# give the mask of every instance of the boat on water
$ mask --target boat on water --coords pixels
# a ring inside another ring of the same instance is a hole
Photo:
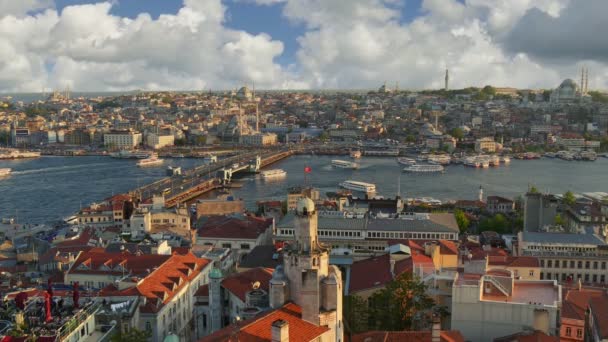
[[[67,224],[72,225],[78,224],[78,217],[75,215],[71,215],[71,216],[66,217],[62,220]]]
[[[339,185],[343,188],[350,190],[368,193],[374,193],[376,192],[376,188],[375,184],[351,180],[347,180],[345,181],[340,183]]]
[[[544,157],[550,158],[554,158],[556,157],[556,153],[550,152],[546,152],[544,155]]]
[[[397,149],[388,149],[386,150],[365,150],[364,153],[367,156],[393,156],[395,157],[399,155],[399,150]]]
[[[500,166],[500,157],[495,155],[488,157],[488,161],[490,166],[496,167]]]
[[[142,151],[141,151],[119,150],[121,151],[115,152],[110,154],[111,157],[121,159],[145,159],[150,157],[150,153]]]
[[[12,171],[12,169],[8,168],[0,168],[0,177],[2,177],[10,175]]]
[[[500,157],[500,162],[505,164],[509,164],[511,161],[510,157],[508,156],[504,156]]]
[[[137,166],[141,167],[154,166],[160,165],[164,163],[164,160],[159,158],[156,154],[153,154],[149,157],[141,160],[137,162]]]
[[[416,164],[416,160],[411,158],[403,157],[399,157],[398,159],[397,157],[397,162],[402,165],[409,166],[414,165]]]
[[[270,170],[265,170],[261,172],[261,174],[262,178],[266,180],[271,179],[283,178],[287,176],[287,172],[281,169],[272,169]]]
[[[39,158],[41,155],[41,153],[36,151],[22,151],[15,149],[0,149],[0,159],[20,159],[35,158]]]
[[[481,167],[481,162],[475,157],[467,157],[469,158],[465,158],[463,162],[463,165],[467,167],[472,167],[477,168]]]
[[[332,166],[337,168],[354,169],[358,169],[359,165],[356,163],[348,161],[338,160],[332,160],[331,163]]]
[[[439,154],[437,155],[429,155],[427,159],[427,161],[431,164],[442,165],[446,165],[450,164],[451,160],[450,156],[446,154]]]
[[[403,169],[404,172],[415,173],[437,173],[444,172],[445,169],[444,166],[435,164],[415,164],[417,165],[412,165],[407,167]]]
[[[572,152],[566,151],[560,151],[556,153],[556,157],[563,160],[570,161],[574,160],[574,155]]]
[[[203,159],[204,161],[205,162],[210,164],[218,162],[217,161],[217,156],[213,155],[210,155],[208,156]]]
[[[361,158],[362,154],[360,150],[351,150],[350,153],[350,157],[354,159],[358,159]]]
[[[581,160],[588,161],[595,161],[597,158],[597,154],[593,151],[580,151],[579,154]]]

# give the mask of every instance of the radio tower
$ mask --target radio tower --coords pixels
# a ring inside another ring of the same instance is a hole
[[[448,69],[446,69],[445,74],[445,85],[444,89],[446,92],[449,88],[448,89],[449,79],[449,74]]]

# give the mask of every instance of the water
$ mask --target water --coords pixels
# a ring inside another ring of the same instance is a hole
[[[476,199],[480,184],[484,189],[485,195],[500,195],[513,198],[524,193],[529,185],[535,185],[539,190],[560,193],[570,190],[577,192],[608,191],[608,159],[600,158],[594,162],[568,162],[557,159],[513,160],[510,165],[486,169],[476,169],[459,166],[449,166],[444,174],[426,175],[402,173],[394,158],[363,158],[358,161],[361,165],[360,170],[332,169],[329,162],[338,157],[324,156],[296,156],[277,163],[270,167],[284,169],[289,174],[283,180],[265,181],[258,175],[246,175],[239,180],[244,184],[242,188],[234,190],[234,195],[245,200],[249,208],[254,208],[257,199],[284,199],[287,188],[307,183],[320,189],[321,193],[336,190],[340,182],[348,179],[368,182],[376,184],[379,196],[393,197],[397,192],[399,181],[402,197],[432,197],[443,200],[456,199]],[[41,223],[59,219],[72,214],[82,205],[86,205],[164,177],[167,165],[191,168],[202,163],[201,159],[167,159],[162,167],[138,168],[135,160],[122,160],[105,157],[43,157],[35,160],[0,161],[0,167],[11,167],[14,173],[8,178],[0,179],[0,217],[17,217],[19,222]],[[313,169],[305,181],[304,169],[308,165]]]

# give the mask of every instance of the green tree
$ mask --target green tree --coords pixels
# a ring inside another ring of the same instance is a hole
[[[124,333],[120,330],[109,340],[112,342],[147,342],[152,335],[151,331],[145,330],[144,331],[133,328],[131,328],[128,332]]]
[[[319,140],[324,141],[330,140],[329,139],[329,134],[325,131],[324,131],[320,134],[319,139]]]
[[[426,285],[420,281],[418,277],[409,272],[405,272],[389,283],[381,290],[374,293],[370,298],[370,311],[369,328],[372,330],[411,330],[427,319],[430,311],[435,305],[434,300],[426,294]]]
[[[464,136],[464,131],[459,127],[455,127],[457,128],[452,129],[450,133],[450,135],[451,135],[458,140],[462,140],[462,139]]]
[[[466,232],[470,224],[470,222],[463,211],[459,209],[454,210],[454,214],[456,221],[457,221],[460,232],[462,233]]]
[[[511,233],[511,224],[504,215],[499,213],[494,216],[489,218],[485,218],[480,221],[479,226],[479,231],[492,231],[503,234],[506,233]]]
[[[539,193],[538,189],[534,186],[531,186],[528,191],[529,193],[533,193],[534,194]]]
[[[367,303],[364,299],[356,295],[349,295],[344,297],[343,304],[343,317],[346,333],[350,335],[368,331],[368,325],[369,313]]]
[[[565,226],[565,222],[561,216],[560,214],[557,214],[554,219],[554,223],[555,225],[564,227]]]
[[[568,205],[572,205],[576,203],[576,198],[572,192],[571,191],[567,191],[567,192],[563,194],[563,202]]]

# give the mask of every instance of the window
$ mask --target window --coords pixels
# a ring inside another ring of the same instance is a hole
[[[554,265],[552,263],[553,261],[552,260],[548,260],[547,263],[547,267],[550,268]]]
[[[145,323],[145,327],[146,331],[152,331],[151,323],[150,321],[146,321]]]
[[[575,263],[572,259],[570,262],[570,268],[575,268]]]
[[[249,250],[250,249],[250,245],[248,244],[241,244],[240,248],[245,250]]]
[[[571,329],[570,327],[566,327],[565,335],[567,336],[571,336]]]
[[[589,269],[590,267],[590,263],[591,262],[587,261],[585,263],[585,269]]]
[[[529,272],[529,276],[534,276],[534,270],[530,270]]]
[[[562,268],[567,268],[567,262],[568,261],[564,260],[562,262]]]
[[[540,260],[540,266],[544,268],[545,266],[545,261],[544,260]]]
[[[560,263],[559,260],[555,260],[554,268],[555,266],[555,268],[559,268]]]
[[[231,244],[229,243],[225,243],[221,245],[223,246],[221,247],[226,248],[231,248]]]
[[[540,274],[540,280],[544,280],[544,274],[542,271]]]
[[[582,261],[578,261],[578,263],[577,264],[579,269],[582,268],[582,264],[583,266]]]
[[[583,337],[583,333],[582,329],[577,329],[577,338],[581,338]]]
[[[598,263],[599,262],[595,261],[593,263],[593,269],[598,269]]]
[[[606,262],[605,261],[601,263],[601,269],[606,269]]]

